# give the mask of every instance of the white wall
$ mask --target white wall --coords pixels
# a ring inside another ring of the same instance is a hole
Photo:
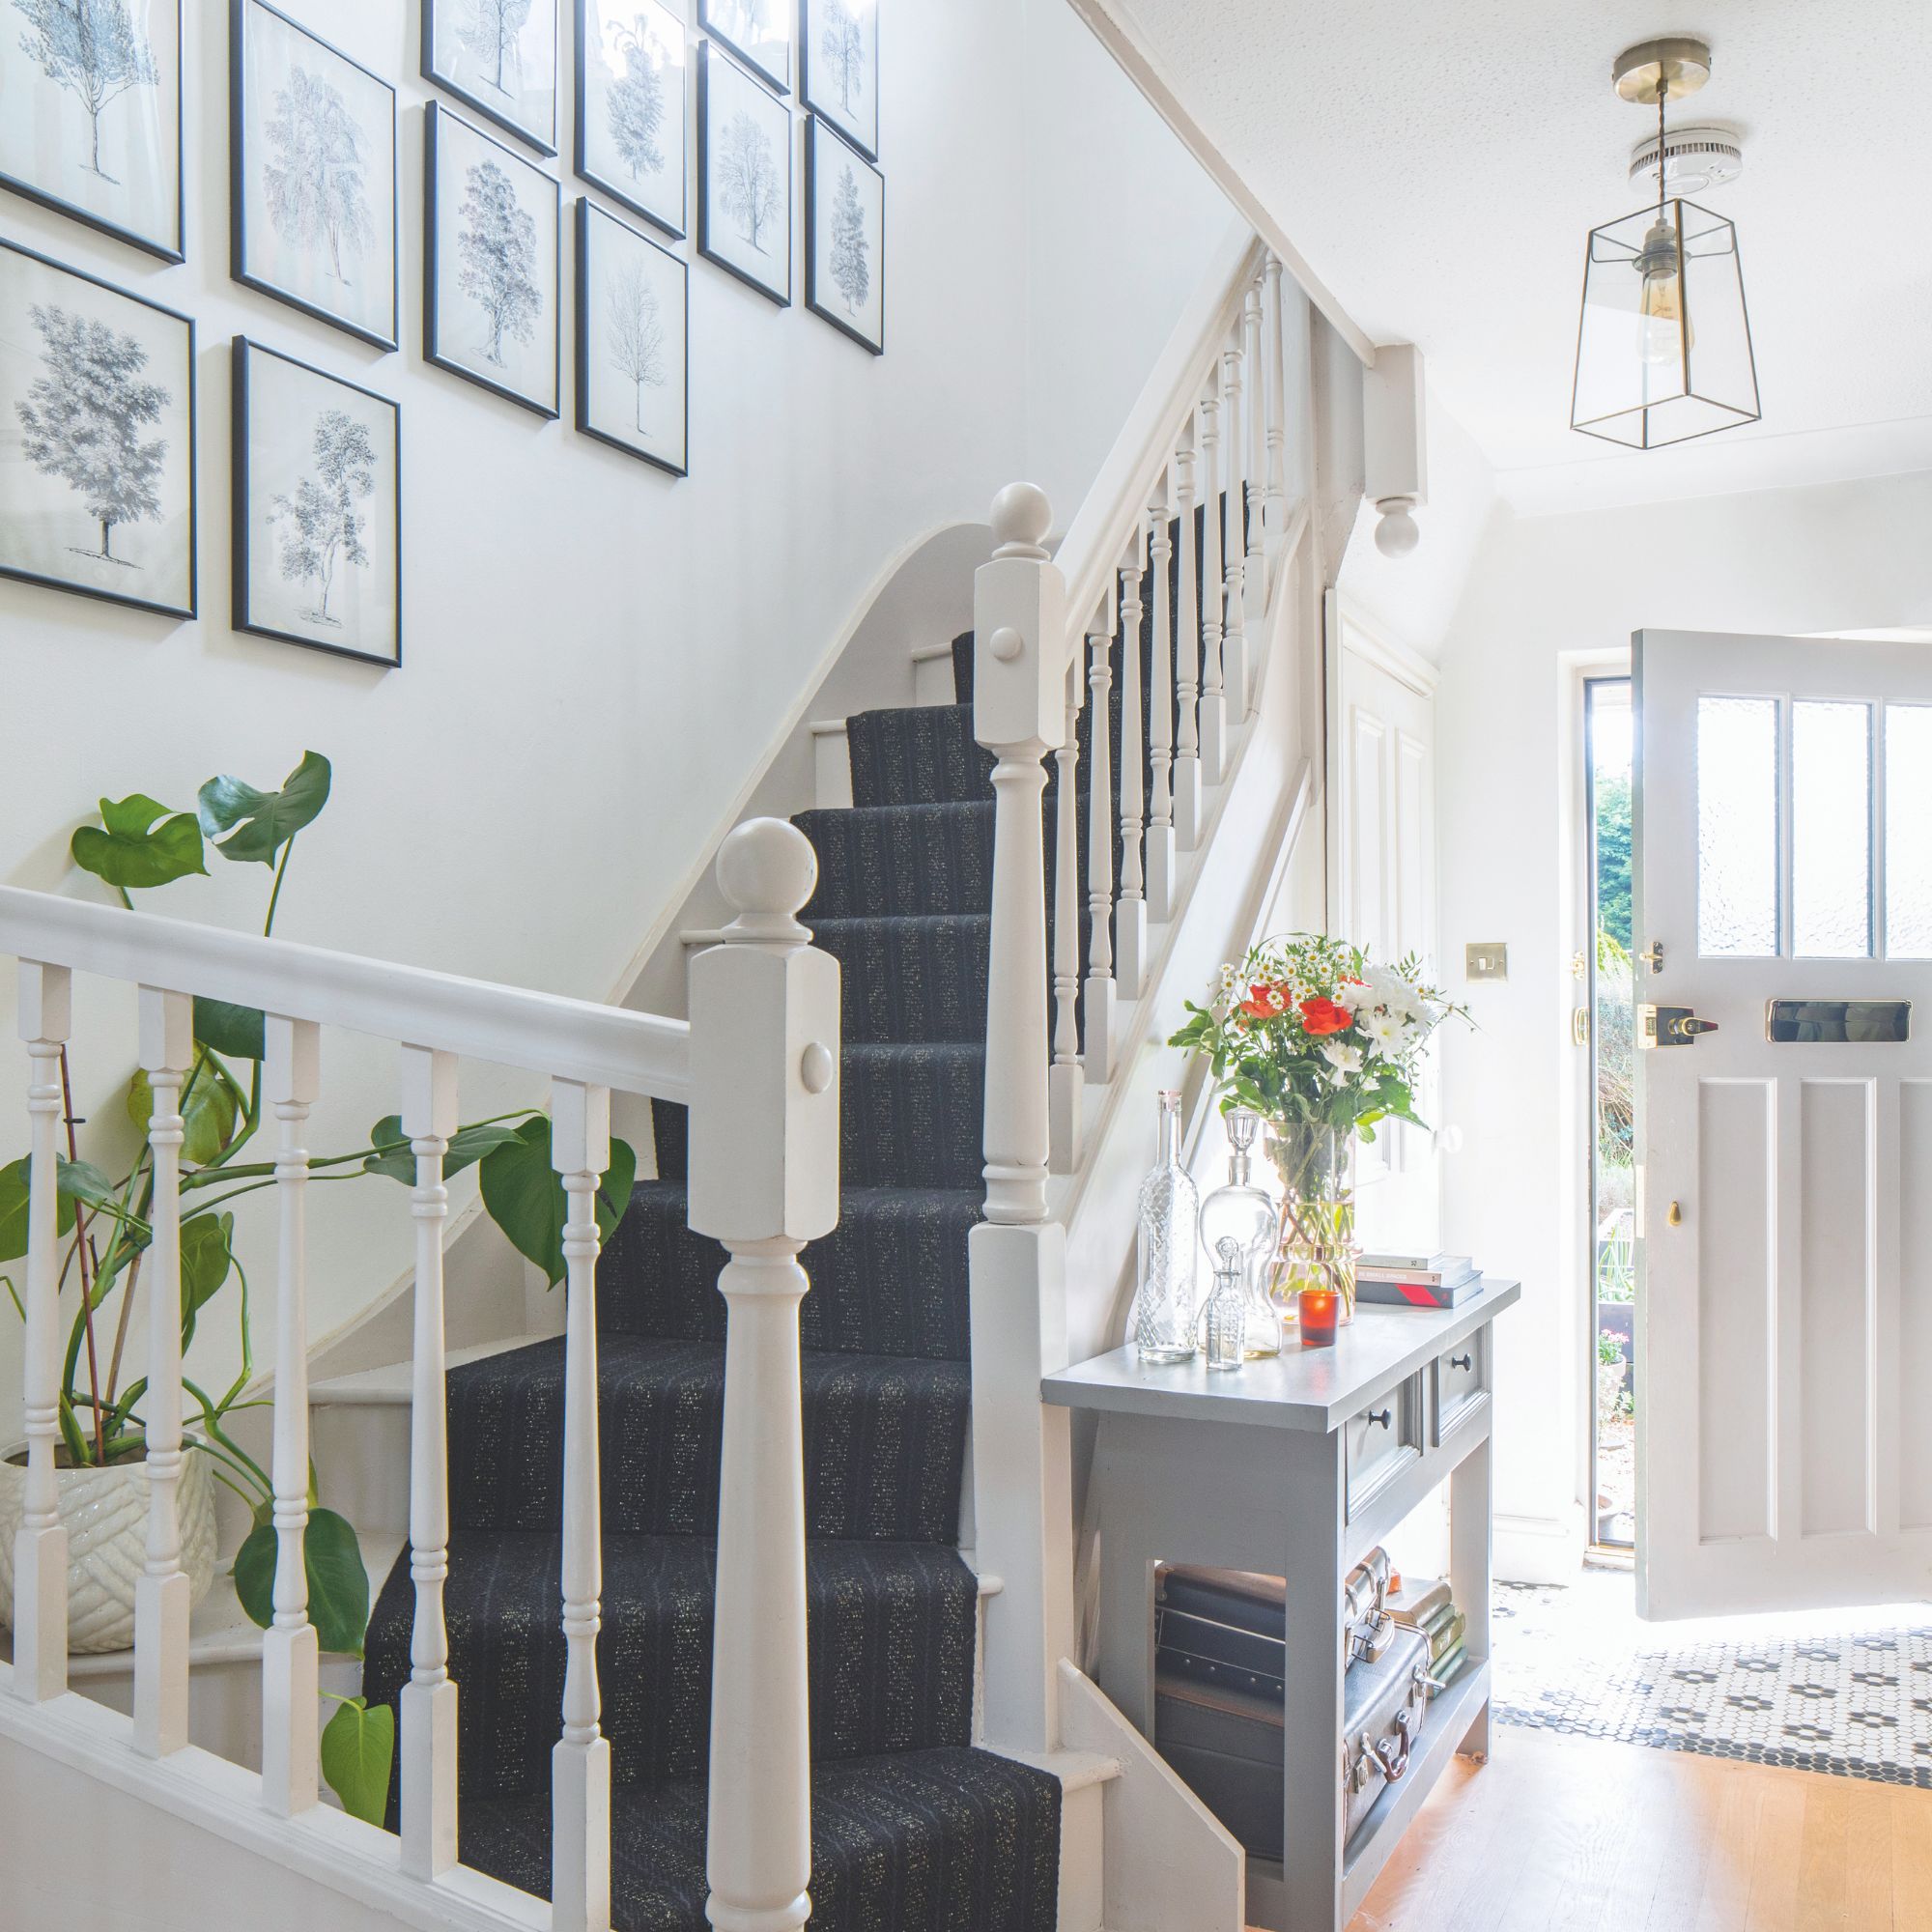
[[[1583,1529],[1583,1052],[1568,1043],[1568,1015],[1580,994],[1567,962],[1581,939],[1572,897],[1579,829],[1575,696],[1580,665],[1625,653],[1632,631],[1647,626],[1791,634],[1921,625],[1932,619],[1932,473],[1580,514],[1493,521],[1443,646],[1438,712],[1441,928],[1444,957],[1455,969],[1468,941],[1507,941],[1509,981],[1464,988],[1481,1031],[1449,1030],[1444,1046],[1444,1121],[1463,1135],[1444,1171],[1446,1244],[1524,1281],[1524,1301],[1499,1323],[1498,1549],[1507,1574],[1530,1574],[1574,1563]]]
[[[609,997],[661,906],[757,764],[807,677],[883,565],[925,530],[982,519],[995,489],[1035,466],[1071,507],[1170,331],[1224,220],[1196,167],[1058,0],[886,0],[881,161],[889,182],[889,354],[877,361],[801,307],[782,313],[700,259],[692,268],[691,478],[676,482],[582,438],[534,417],[420,360],[422,83],[415,75],[416,8],[374,0],[298,6],[348,51],[400,85],[403,352],[384,356],[227,279],[226,6],[185,0],[189,261],[166,268],[14,197],[0,195],[0,234],[192,313],[198,321],[202,618],[184,624],[0,581],[0,880],[99,896],[66,862],[68,834],[99,794],[142,790],[180,808],[218,770],[271,784],[311,746],[335,761],[336,796],[293,865],[278,929],[296,939],[582,996]],[[399,398],[405,447],[405,666],[387,673],[228,630],[228,338],[238,330]],[[395,1279],[409,1252],[400,1193],[315,1189],[312,1332],[335,1330]],[[395,1103],[388,1055],[332,1042],[311,1150],[346,1148]],[[215,862],[215,877],[168,888],[155,909],[239,926],[259,921],[266,874]],[[82,1109],[103,1114],[134,1050],[129,1007],[87,1000]],[[0,1441],[17,1406],[16,1323],[0,1321]],[[22,1122],[19,1055],[0,1052],[0,1122]],[[196,1351],[204,1375],[224,1374],[225,1322]],[[501,1080],[466,1089],[467,1113],[506,1093]],[[258,1293],[257,1360],[272,1346],[272,1315]],[[24,1137],[0,1127],[0,1160]],[[0,1023],[13,1037],[11,975]]]

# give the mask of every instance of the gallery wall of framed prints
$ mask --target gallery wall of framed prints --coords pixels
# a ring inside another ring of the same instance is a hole
[[[571,307],[572,435],[627,458],[643,488],[691,474],[693,258],[705,301],[744,300],[733,283],[788,309],[801,258],[806,308],[874,356],[885,353],[886,198],[881,157],[879,0],[412,0],[421,28],[416,72],[392,72],[334,43],[344,23],[326,0],[202,0],[208,22],[226,16],[228,275],[261,310],[230,342],[232,628],[386,669],[402,664],[404,581],[402,221],[421,219],[422,361],[551,422],[563,417],[564,314]],[[195,319],[167,297],[214,238],[190,232],[197,192],[192,117],[213,107],[184,71],[183,0],[0,0],[11,25],[0,52],[0,576],[181,620],[198,611]],[[3,216],[11,193],[101,237],[84,267],[9,238]],[[419,213],[399,207],[398,133],[419,119],[425,170]],[[580,183],[565,247],[560,76],[571,76],[569,170]],[[93,259],[119,247],[139,251],[124,273],[95,272]]]

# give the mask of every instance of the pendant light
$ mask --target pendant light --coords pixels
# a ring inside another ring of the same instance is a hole
[[[1759,419],[1760,410],[1735,226],[1703,207],[1670,195],[1665,104],[1698,91],[1710,76],[1711,51],[1701,41],[1677,38],[1652,41],[1626,50],[1612,68],[1619,98],[1656,108],[1658,203],[1589,232],[1573,398],[1572,428],[1633,447],[1650,449]]]

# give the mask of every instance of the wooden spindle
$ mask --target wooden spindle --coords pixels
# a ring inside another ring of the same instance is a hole
[[[1122,647],[1121,810],[1122,845],[1120,894],[1116,913],[1115,967],[1118,989],[1124,998],[1137,1001],[1141,991],[1147,952],[1147,911],[1143,864],[1143,816],[1146,755],[1142,700],[1141,629],[1143,621],[1142,585],[1146,562],[1148,528],[1140,525],[1128,546],[1128,560],[1121,569],[1119,608]]]
[[[62,1095],[59,1057],[71,1030],[71,972],[63,967],[21,961],[18,974],[18,1028],[29,1057],[28,1105],[30,1164],[23,1369],[23,1425],[28,1452],[22,1516],[14,1549],[13,1687],[15,1696],[30,1703],[57,1697],[67,1690],[69,1538],[60,1515],[56,1461],[60,1388],[57,1152]]]
[[[984,1137],[987,1220],[996,1224],[1029,1225],[1045,1221],[1049,1146],[1047,985],[1048,977],[1042,830],[1043,756],[1064,732],[1065,585],[1043,548],[1052,514],[1045,496],[1032,485],[1014,484],[996,497],[991,519],[998,547],[975,580],[975,736],[994,756],[995,824],[988,980],[987,1064]]]
[[[1263,355],[1265,373],[1264,397],[1266,421],[1265,540],[1270,555],[1278,550],[1285,527],[1285,341],[1281,261],[1270,251],[1264,267],[1265,338]]]
[[[1207,392],[1200,403],[1197,442],[1200,458],[1200,493],[1204,507],[1200,567],[1201,598],[1200,651],[1202,681],[1198,703],[1199,783],[1218,783],[1223,770],[1223,646],[1224,548],[1221,402],[1215,391],[1215,373],[1210,370]],[[1232,460],[1235,424],[1230,416],[1230,456]]]
[[[720,848],[718,885],[738,914],[720,944],[693,959],[689,978],[692,1051],[689,1216],[693,1230],[723,1241],[730,1257],[718,1282],[727,1312],[717,1566],[707,1835],[708,1918],[722,1932],[793,1932],[810,1914],[810,1812],[806,1599],[806,1527],[798,1309],[809,1283],[798,1258],[806,1242],[830,1232],[838,1219],[839,971],[795,918],[815,886],[816,859],[802,833],[782,821],[762,818],[738,827]]]
[[[451,1679],[443,1597],[448,1574],[449,1515],[445,1390],[444,1244],[448,1208],[443,1163],[457,1125],[457,1068],[454,1055],[407,1044],[401,1050],[402,1125],[416,1165],[411,1205],[415,1233],[410,1526],[411,1574],[414,1591],[411,1678],[400,1693],[402,1869],[413,1878],[432,1880],[457,1864],[458,1689]]]
[[[1114,953],[1112,932],[1114,902],[1113,844],[1115,821],[1112,756],[1111,653],[1115,600],[1111,594],[1104,598],[1088,636],[1091,745],[1088,871],[1089,956],[1083,998],[1084,1043],[1083,1069],[1088,1085],[1104,1085],[1111,1079],[1111,1042],[1115,1004]]]
[[[1190,446],[1175,453],[1176,503],[1179,521],[1179,614],[1173,639],[1176,716],[1172,783],[1175,838],[1179,850],[1193,850],[1199,839],[1201,786],[1198,726],[1201,624],[1201,605],[1197,522],[1196,452]]]
[[[1225,612],[1222,662],[1223,694],[1221,761],[1213,768],[1216,776],[1225,771],[1228,731],[1245,717],[1247,645],[1245,620],[1247,439],[1244,407],[1246,398],[1239,332],[1236,344],[1223,355],[1224,434],[1227,454],[1225,483],[1225,541],[1222,590]]]
[[[1241,660],[1239,684],[1229,678],[1231,717],[1237,724],[1248,716],[1253,684],[1252,666],[1264,634],[1268,586],[1266,560],[1266,418],[1268,392],[1264,363],[1262,290],[1259,278],[1245,297],[1243,316],[1244,391],[1248,430],[1245,492],[1246,556],[1243,582]]]
[[[1078,1161],[1085,1074],[1080,1061],[1079,1000],[1079,878],[1077,770],[1078,697],[1083,685],[1077,656],[1067,662],[1064,684],[1064,736],[1056,751],[1054,921],[1052,942],[1055,1015],[1049,1093],[1049,1169],[1055,1173],[1070,1173]]]
[[[595,1270],[600,1242],[594,1203],[601,1177],[610,1165],[610,1091],[606,1088],[557,1078],[552,1089],[552,1160],[567,1197],[562,1247],[565,1265],[564,1447],[560,1578],[566,1657],[561,1737],[553,1751],[553,1924],[555,1932],[609,1932],[611,1908],[611,1747],[601,1732],[601,1697],[595,1651],[601,1621],[601,1488]]]
[[[149,1357],[142,1408],[149,1500],[147,1556],[135,1592],[134,1741],[148,1756],[163,1757],[187,1744],[189,1690],[188,1653],[191,1584],[183,1567],[178,1497],[183,1463],[181,1236],[181,1157],[185,1130],[180,1109],[184,1084],[193,1061],[192,1000],[185,994],[142,986],[138,998],[139,1057],[151,1087],[152,1239],[148,1255]]]
[[[1153,615],[1151,678],[1148,697],[1151,762],[1150,816],[1146,836],[1146,886],[1150,919],[1161,923],[1172,917],[1175,887],[1176,844],[1171,773],[1174,714],[1174,668],[1169,565],[1173,548],[1170,533],[1171,510],[1178,493],[1178,460],[1168,472],[1167,486],[1151,511]]]
[[[285,1817],[313,1807],[319,1797],[319,1652],[317,1633],[308,1619],[304,1548],[310,1475],[306,1316],[305,1194],[309,1157],[302,1144],[304,1124],[320,1091],[320,1030],[316,1023],[270,1015],[267,1021],[263,1093],[279,1124],[274,1172],[279,1211],[276,1368],[273,1413],[272,1519],[276,1540],[272,1624],[263,1637],[263,1792],[268,1808]]]

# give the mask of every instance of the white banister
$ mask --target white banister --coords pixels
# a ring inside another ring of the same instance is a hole
[[[1175,837],[1179,850],[1192,851],[1198,842],[1201,818],[1201,776],[1199,755],[1198,708],[1202,611],[1197,523],[1196,452],[1191,445],[1175,451],[1175,505],[1179,518],[1178,615],[1174,628],[1174,668],[1176,714],[1172,781],[1172,809]]]
[[[1263,354],[1265,375],[1266,436],[1265,535],[1270,554],[1282,554],[1286,513],[1285,489],[1285,335],[1282,282],[1283,269],[1280,259],[1271,252],[1266,257],[1264,270],[1265,339]]]
[[[1226,772],[1226,735],[1245,719],[1246,665],[1247,655],[1245,587],[1247,565],[1246,501],[1249,476],[1247,409],[1250,400],[1244,379],[1242,337],[1237,332],[1236,343],[1223,356],[1224,432],[1226,447],[1223,599],[1225,610],[1223,639],[1223,756],[1212,772],[1217,782]]]
[[[1116,979],[1122,995],[1137,1000],[1142,990],[1147,955],[1147,909],[1143,865],[1143,820],[1146,757],[1142,696],[1141,633],[1143,621],[1142,584],[1146,567],[1147,525],[1138,515],[1120,575],[1120,632],[1122,642],[1121,818],[1122,838],[1121,881],[1116,919]]]
[[[443,1597],[448,1571],[449,1516],[445,1377],[444,1243],[448,1208],[443,1163],[458,1123],[457,1065],[450,1054],[406,1043],[401,1052],[402,1125],[416,1166],[412,1205],[416,1249],[412,1379],[410,1520],[411,1572],[414,1592],[410,1678],[400,1692],[400,1786],[403,1869],[413,1878],[432,1880],[457,1864],[458,1689],[451,1679]]]
[[[1210,369],[1199,417],[1200,493],[1203,505],[1200,567],[1201,611],[1200,633],[1201,688],[1198,703],[1198,785],[1219,783],[1222,775],[1224,722],[1222,671],[1224,569],[1223,560],[1223,492],[1221,402],[1215,391],[1215,370]],[[1231,401],[1227,426],[1232,468],[1236,428]],[[1199,805],[1195,816],[1198,836]]]
[[[14,1693],[27,1702],[57,1697],[67,1690],[68,1534],[60,1517],[56,1456],[59,1406],[57,1134],[62,1102],[60,1061],[71,1022],[71,978],[66,967],[22,957],[18,980],[18,1028],[29,1057],[30,1170],[22,1411],[28,1457],[21,1521],[14,1540]]]
[[[1249,428],[1245,488],[1246,551],[1241,619],[1240,681],[1237,688],[1230,677],[1232,715],[1238,721],[1246,718],[1252,683],[1250,662],[1254,641],[1265,638],[1268,598],[1266,472],[1268,459],[1267,421],[1269,391],[1264,363],[1261,278],[1249,287],[1243,310],[1244,388]]]
[[[263,1796],[270,1810],[291,1817],[315,1805],[319,1795],[319,1653],[317,1633],[308,1619],[304,1547],[310,1480],[306,1306],[305,1195],[309,1157],[302,1144],[304,1123],[320,1091],[319,1028],[314,1022],[270,1014],[266,1020],[263,1093],[279,1124],[273,1172],[280,1213],[276,1307],[277,1328],[271,1474],[276,1552],[272,1596],[273,1617],[263,1646]]]
[[[1081,666],[1077,657],[1065,668],[1063,736],[1056,749],[1054,915],[1052,924],[1052,965],[1055,1007],[1049,1094],[1049,1168],[1054,1173],[1070,1173],[1078,1160],[1084,1072],[1080,1059],[1079,993],[1078,781],[1077,729]]]
[[[601,1177],[610,1165],[610,1088],[559,1079],[552,1087],[552,1165],[561,1178],[567,1203],[562,1236],[565,1306],[564,1441],[560,1580],[566,1658],[561,1737],[553,1751],[553,1924],[555,1932],[609,1932],[611,1904],[611,1747],[601,1732],[601,1700],[595,1644],[601,1625],[601,1487],[595,1270],[600,1242],[594,1203]]]
[[[1110,595],[1099,609],[1088,636],[1091,741],[1088,867],[1089,957],[1083,998],[1084,1041],[1083,1071],[1088,1085],[1105,1085],[1111,1078],[1115,991],[1112,923],[1114,905],[1113,845],[1115,822],[1110,657],[1117,601]]]
[[[1173,469],[1168,471],[1167,486],[1150,507],[1153,612],[1151,675],[1148,695],[1151,763],[1150,817],[1146,835],[1146,880],[1149,919],[1162,923],[1170,917],[1174,898],[1177,853],[1171,774],[1174,711],[1172,598],[1170,588],[1170,504],[1175,489]]]
[[[139,1057],[153,1094],[148,1138],[152,1155],[151,1243],[148,1256],[149,1357],[142,1409],[150,1503],[146,1561],[135,1590],[134,1736],[136,1747],[150,1756],[163,1757],[187,1744],[190,1582],[183,1568],[178,1494],[183,1460],[181,1244],[181,1159],[185,1129],[181,1109],[184,1083],[193,1063],[192,1002],[186,995],[143,986],[138,997]]]
[[[798,1259],[804,1245],[836,1226],[839,1177],[838,968],[795,919],[816,884],[816,859],[802,832],[777,820],[738,827],[720,848],[717,882],[738,914],[721,944],[695,956],[689,974],[696,1093],[690,1129],[690,1225],[723,1242],[730,1256],[718,1283],[728,1311],[716,1577],[707,1848],[708,1919],[722,1932],[792,1932],[810,1915],[810,1759],[806,1614],[806,1531],[798,1310],[809,1282]]]

